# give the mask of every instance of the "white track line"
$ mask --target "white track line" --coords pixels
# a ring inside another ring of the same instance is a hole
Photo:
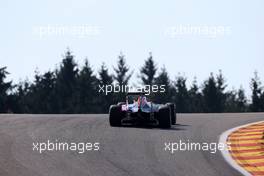
[[[221,152],[226,161],[234,168],[242,174],[246,176],[251,176],[251,174],[242,167],[238,165],[234,159],[233,159],[228,150],[221,150]],[[228,136],[233,132],[241,128],[246,127],[250,125],[258,124],[259,123],[263,123],[264,121],[258,121],[260,122],[256,122],[247,124],[230,129],[222,133],[219,138],[219,143],[226,143]]]

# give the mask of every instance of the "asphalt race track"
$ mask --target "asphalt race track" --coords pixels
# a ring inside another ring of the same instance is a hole
[[[175,151],[173,154],[164,150],[164,142],[171,142],[188,141],[193,142],[218,142],[219,135],[230,128],[245,124],[250,122],[259,121],[264,119],[264,113],[257,114],[177,114],[177,124],[171,129],[167,130],[145,127],[114,128],[109,126],[107,115],[16,115],[12,114],[8,115],[0,114],[0,176],[89,176],[126,176],[124,175],[139,176],[157,175],[164,176],[170,175],[185,176],[238,176],[239,174],[225,162],[220,152],[213,154],[208,151]],[[100,142],[100,151],[87,151],[82,154],[72,151],[46,151],[40,154],[38,151],[33,151],[33,142],[41,142],[49,140],[53,141],[57,140],[63,142]]]

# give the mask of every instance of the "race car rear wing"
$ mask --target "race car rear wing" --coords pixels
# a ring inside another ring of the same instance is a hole
[[[127,95],[146,95],[146,92],[127,92],[126,96]]]

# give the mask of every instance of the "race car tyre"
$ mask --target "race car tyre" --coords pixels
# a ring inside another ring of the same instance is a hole
[[[159,109],[158,114],[159,127],[162,128],[170,128],[171,126],[171,116],[170,107],[168,106],[163,106]]]
[[[111,105],[109,111],[109,118],[110,126],[116,127],[121,126],[121,122],[123,113],[122,114],[121,107],[122,106],[115,105]]]
[[[172,125],[175,125],[176,123],[176,107],[174,103],[167,103],[166,105],[170,107],[171,113],[171,121]]]

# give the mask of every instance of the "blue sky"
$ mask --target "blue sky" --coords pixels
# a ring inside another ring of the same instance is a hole
[[[96,72],[103,61],[112,71],[112,66],[115,65],[118,54],[122,51],[126,56],[127,62],[135,72],[132,81],[137,82],[138,69],[151,52],[159,67],[165,65],[172,79],[180,73],[188,77],[190,83],[195,75],[200,83],[206,79],[211,72],[217,73],[221,69],[229,85],[228,89],[239,88],[241,84],[249,95],[249,82],[255,70],[259,71],[259,75],[264,82],[264,27],[263,23],[264,15],[264,1],[259,0],[243,1],[233,0],[235,1],[225,0],[220,1],[204,0],[199,1],[193,0],[179,1],[175,0],[165,1],[142,1],[136,0],[132,1],[110,0],[47,0],[39,1],[27,0],[21,1],[15,0],[1,2],[0,11],[1,26],[0,31],[0,45],[1,51],[0,66],[7,66],[10,73],[9,78],[16,82],[27,77],[31,81],[36,67],[41,72],[47,71],[56,67],[67,47],[72,50],[78,63],[83,64],[84,57],[88,59]],[[212,37],[206,35],[196,34],[180,35],[174,36],[165,32],[181,25],[186,26],[199,27],[203,26],[228,28],[230,32]],[[95,28],[98,33],[82,37],[68,33],[61,35],[50,34],[40,37],[33,29],[46,28],[48,26],[54,27],[63,26],[69,28],[73,28],[77,26],[89,26]]]

